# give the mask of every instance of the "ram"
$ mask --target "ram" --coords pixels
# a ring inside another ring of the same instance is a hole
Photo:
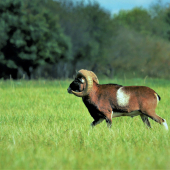
[[[84,103],[94,120],[91,124],[91,126],[95,126],[104,120],[106,120],[108,127],[111,127],[112,123],[112,118],[116,117],[125,116],[131,116],[131,117],[140,115],[142,120],[146,126],[151,127],[148,117],[154,120],[160,124],[164,125],[165,129],[168,130],[168,126],[165,119],[158,116],[155,112],[155,110],[160,99],[160,96],[152,89],[148,87],[144,86],[123,86],[115,84],[106,84],[100,85],[97,76],[91,71],[85,70],[83,69],[78,72],[74,81],[70,85],[68,89],[67,88],[68,93],[73,94],[79,97],[81,97]]]

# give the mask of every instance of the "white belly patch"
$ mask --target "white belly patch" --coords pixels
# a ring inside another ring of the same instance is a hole
[[[124,91],[123,87],[122,87],[118,89],[117,93],[116,97],[117,95],[117,102],[119,106],[124,107],[128,105],[129,103],[129,101],[130,95],[125,92]]]
[[[134,111],[129,113],[115,112],[112,111],[112,118],[116,117],[127,116],[133,116],[131,117],[137,116],[141,114],[142,113],[138,111]]]

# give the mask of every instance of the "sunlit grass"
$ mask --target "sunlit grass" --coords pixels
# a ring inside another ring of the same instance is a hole
[[[152,120],[150,120],[152,126],[152,130],[146,129],[139,117],[129,118],[131,117],[122,117],[114,119],[112,128],[108,130],[105,121],[98,125],[92,130],[89,125],[93,120],[88,112],[81,99],[67,93],[67,88],[72,80],[62,81],[50,81],[41,80],[37,81],[0,81],[0,165],[0,169],[117,169],[170,169],[170,147],[169,143],[170,139],[170,134],[164,130],[164,128]],[[169,92],[170,81],[166,80],[146,79],[121,80],[116,79],[114,80],[104,80],[99,83],[116,83],[124,85],[145,85],[154,89],[162,98],[156,111],[158,115],[166,119],[169,126],[170,115],[169,112],[170,108],[169,103],[170,99]]]

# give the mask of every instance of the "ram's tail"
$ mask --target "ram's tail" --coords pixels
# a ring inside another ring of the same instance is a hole
[[[161,97],[157,94],[159,101],[161,100]]]
[[[157,99],[157,105],[161,99],[161,98],[156,92],[155,95]]]

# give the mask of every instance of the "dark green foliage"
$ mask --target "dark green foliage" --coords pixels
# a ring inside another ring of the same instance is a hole
[[[0,64],[0,78],[9,78],[10,76],[15,79],[26,73],[29,78],[43,77],[64,78],[72,77],[76,70],[83,68],[91,70],[98,74],[105,75],[111,78],[114,76],[125,76],[126,73],[132,77],[137,76],[150,76],[155,77],[170,78],[169,72],[170,64],[170,44],[168,40],[170,40],[170,8],[158,2],[150,6],[149,10],[137,7],[128,11],[123,10],[113,16],[107,11],[101,8],[97,2],[90,2],[86,3],[83,1],[75,3],[75,1],[69,0],[62,0],[58,1],[48,0],[36,0],[32,1],[28,0],[0,0]]]
[[[103,62],[108,53],[107,51],[109,46],[111,45],[111,39],[113,31],[112,30],[112,20],[109,12],[106,11],[101,8],[98,3],[90,3],[86,5],[82,2],[75,5],[70,1],[63,1],[65,2],[61,4],[63,8],[64,12],[60,13],[60,16],[62,16],[60,21],[63,28],[64,28],[65,34],[71,38],[73,55],[74,57],[72,61],[73,69],[73,73],[76,67],[77,69],[84,68],[91,69],[95,72],[100,63],[104,64]],[[82,63],[86,63],[83,65],[82,67]]]
[[[167,12],[166,15],[167,13],[166,17],[166,21],[169,26],[170,26],[170,5],[168,9],[167,8]],[[170,41],[170,28],[167,32],[169,41]]]
[[[0,0],[0,11],[1,9],[0,17],[1,19],[0,24],[1,32],[0,37],[2,41],[0,45],[1,53],[1,59],[0,64],[6,66],[10,69],[18,69],[19,67],[25,71],[30,78],[30,70],[31,66],[34,69],[39,66],[48,63],[55,63],[62,59],[66,59],[70,57],[70,43],[69,38],[64,35],[61,28],[59,24],[58,17],[51,14],[49,10],[45,8],[45,1],[43,2],[39,0],[34,1],[10,0],[4,1]],[[10,72],[13,78],[17,78],[17,75]]]
[[[125,10],[120,11],[117,15],[114,16],[115,23],[116,21],[118,25],[123,26],[129,28],[131,28],[138,32],[147,34],[148,31],[148,35],[151,31],[150,28],[151,17],[145,9],[139,8],[135,8],[130,11],[123,11]]]

